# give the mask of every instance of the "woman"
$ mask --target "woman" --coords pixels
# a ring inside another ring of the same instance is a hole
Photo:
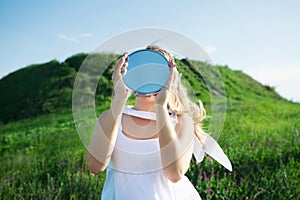
[[[154,199],[181,199],[188,200],[201,199],[194,187],[184,175],[189,167],[195,144],[194,140],[195,136],[202,142],[206,134],[202,131],[201,122],[205,117],[205,111],[201,102],[198,106],[189,99],[187,93],[186,89],[181,82],[174,60],[168,52],[156,46],[148,46],[147,48],[161,53],[169,60],[170,76],[164,88],[154,94],[146,96],[137,95],[135,105],[132,107],[125,106],[130,94],[123,82],[122,77],[126,74],[126,70],[128,58],[127,54],[123,55],[116,65],[112,76],[115,94],[112,100],[111,108],[105,112],[101,114],[95,128],[94,136],[90,143],[87,153],[87,163],[89,168],[92,173],[96,174],[106,169],[106,179],[102,194],[102,199],[107,200],[116,200],[123,199],[127,200]]]

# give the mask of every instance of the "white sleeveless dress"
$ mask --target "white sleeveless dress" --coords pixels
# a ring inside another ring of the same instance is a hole
[[[176,183],[174,183],[167,179],[164,175],[161,163],[160,150],[158,138],[145,140],[140,140],[129,138],[122,133],[122,128],[120,125],[115,146],[110,163],[106,170],[106,178],[101,197],[102,200],[199,200],[201,199],[198,193],[186,176]],[[125,106],[124,113],[135,116],[155,120],[155,113],[135,110]],[[177,124],[177,117],[170,117],[174,126]]]

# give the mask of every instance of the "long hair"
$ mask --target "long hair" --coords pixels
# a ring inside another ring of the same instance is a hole
[[[180,114],[186,113],[191,117],[194,123],[194,130],[195,134],[202,144],[203,144],[203,135],[204,131],[202,128],[202,122],[206,117],[206,112],[203,106],[202,100],[198,100],[198,105],[191,100],[188,94],[187,88],[182,82],[182,75],[176,71],[177,75],[176,73],[177,78],[175,80],[174,84],[172,84],[170,89],[172,92],[171,91],[172,99],[171,97],[168,103],[168,105],[169,109],[177,115],[182,115]],[[152,50],[159,52],[165,56],[168,60],[172,58],[172,56],[165,50],[161,48],[156,45],[150,45],[146,48]]]

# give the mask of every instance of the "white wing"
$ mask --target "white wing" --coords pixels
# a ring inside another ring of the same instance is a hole
[[[223,151],[219,145],[212,137],[205,133],[204,146],[202,145],[197,137],[195,138],[194,151],[194,155],[198,164],[200,162],[202,161],[204,157],[204,153],[208,154],[210,156],[226,168],[230,171],[232,171],[232,166],[230,161]]]

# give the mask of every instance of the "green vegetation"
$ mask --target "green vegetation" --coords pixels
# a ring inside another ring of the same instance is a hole
[[[69,58],[64,62],[60,63],[54,60],[44,64],[30,66],[15,72],[0,80],[0,87],[2,94],[0,101],[0,155],[0,199],[99,199],[105,176],[105,172],[95,176],[89,173],[85,164],[85,148],[82,144],[74,126],[71,110],[71,97],[74,78],[87,54],[78,54]],[[232,162],[234,171],[230,172],[208,157],[197,166],[193,161],[187,175],[198,191],[203,199],[299,199],[300,189],[300,105],[281,98],[272,87],[262,85],[240,71],[232,71],[226,66],[215,66],[223,77],[227,99],[227,112],[223,131],[218,141]],[[222,85],[213,82],[209,83],[204,81],[201,75],[205,70],[209,70],[210,64],[184,60],[177,60],[178,69],[194,89],[196,96],[203,101],[209,116],[210,110],[210,97],[206,85],[211,84],[216,92],[222,93]],[[112,93],[111,72],[114,62],[109,61],[112,55],[93,55],[92,64],[99,67],[99,62],[106,59],[105,63],[108,68],[104,71],[96,92],[97,112],[98,114],[109,107],[109,101]],[[79,72],[93,74],[97,68],[92,68],[90,72]],[[207,74],[216,75],[208,71]]]

